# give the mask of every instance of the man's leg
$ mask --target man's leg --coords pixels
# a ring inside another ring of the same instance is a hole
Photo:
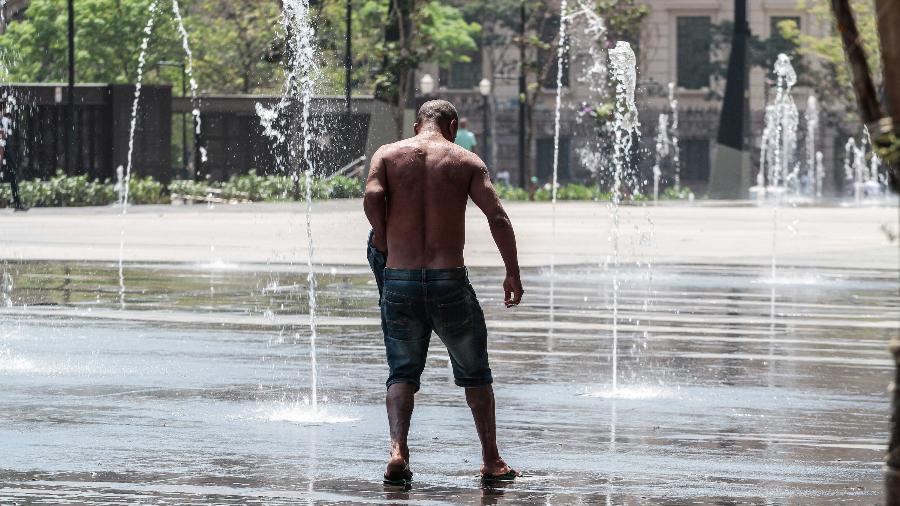
[[[482,447],[483,464],[481,468],[481,475],[502,475],[512,470],[500,456],[496,438],[496,428],[495,405],[493,391],[491,384],[486,386],[465,388],[466,400],[472,412],[476,427]]]
[[[408,467],[409,459],[408,436],[412,414],[414,407],[414,395],[416,391],[416,386],[409,383],[394,383],[387,389],[386,403],[389,423],[391,442],[391,450],[390,457],[385,474],[385,479],[393,480],[402,479],[410,479],[412,474]]]

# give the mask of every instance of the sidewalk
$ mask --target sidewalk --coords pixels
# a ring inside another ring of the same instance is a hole
[[[306,262],[305,204],[261,204],[132,207],[124,218],[120,208],[38,208],[25,213],[0,212],[0,260],[70,260],[117,261],[121,234],[124,224],[125,261],[179,262],[282,263]],[[720,202],[710,205],[623,206],[620,210],[620,262],[770,265],[772,259],[774,209],[737,202],[732,205]],[[866,207],[782,207],[777,210],[776,252],[779,265],[900,269],[900,244],[888,234],[897,234],[899,212],[896,206]],[[559,202],[556,207],[556,232],[554,236],[551,203],[511,202],[506,205],[516,230],[522,266],[601,263],[611,256],[612,211],[605,202]],[[316,264],[365,265],[364,242],[369,228],[359,200],[316,201],[312,219]],[[470,204],[467,220],[466,262],[471,266],[497,266],[502,264],[482,215]]]

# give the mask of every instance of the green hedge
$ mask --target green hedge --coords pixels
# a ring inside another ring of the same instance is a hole
[[[228,201],[261,201],[270,202],[303,200],[305,196],[304,179],[302,175],[296,182],[287,175],[261,176],[252,171],[246,174],[234,176],[224,182],[199,182],[191,180],[173,180],[167,187],[149,177],[134,177],[129,183],[129,202],[135,204],[167,204],[173,198],[188,200],[204,201],[211,197]],[[118,200],[118,192],[110,181],[89,180],[86,176],[67,176],[59,172],[48,181],[23,181],[20,186],[23,203],[29,207],[65,207],[110,205]],[[363,186],[360,180],[339,176],[327,179],[319,178],[313,180],[313,195],[314,199],[353,198],[362,197]],[[558,200],[584,200],[607,201],[611,199],[610,193],[602,190],[596,185],[570,184],[560,186],[557,193]],[[502,200],[515,201],[529,201],[529,193],[524,189],[499,183],[495,186]],[[679,192],[669,187],[660,194],[660,199],[686,199],[691,190],[683,186]],[[11,190],[9,184],[1,184],[0,189],[0,207],[11,207]],[[537,189],[534,196],[536,201],[549,201],[551,197],[550,189],[545,186]],[[624,199],[634,201],[648,200],[643,194]]]
[[[129,204],[169,204],[173,194],[183,198],[198,200],[205,200],[210,196],[230,201],[281,201],[302,200],[306,197],[303,176],[296,183],[289,176],[259,176],[253,171],[247,174],[235,176],[224,182],[201,182],[186,180],[171,181],[168,187],[150,177],[133,177],[129,183]],[[22,181],[19,186],[23,204],[28,207],[69,207],[110,205],[118,201],[118,192],[109,180],[89,180],[86,175],[67,176],[60,172],[47,181]],[[329,179],[319,178],[313,180],[313,197],[317,199],[362,197],[362,183],[358,180],[340,176],[335,176]],[[0,207],[12,207],[12,196],[10,184],[0,184]]]

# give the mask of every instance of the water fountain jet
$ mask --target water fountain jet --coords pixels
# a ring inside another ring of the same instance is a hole
[[[618,301],[619,281],[618,277],[619,259],[619,207],[622,196],[622,184],[624,177],[631,171],[631,153],[634,136],[638,134],[639,124],[634,96],[636,84],[636,57],[629,43],[619,40],[614,48],[609,50],[609,59],[613,77],[616,83],[616,101],[614,118],[613,181],[612,191],[613,223],[611,234],[613,254],[613,312],[612,373],[612,388],[614,395],[617,389],[618,365]]]

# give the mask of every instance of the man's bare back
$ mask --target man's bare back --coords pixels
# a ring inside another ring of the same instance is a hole
[[[374,230],[372,245],[380,250],[388,252],[387,267],[407,269],[464,267],[465,216],[469,197],[484,213],[506,268],[506,277],[504,281],[505,301],[508,306],[518,305],[522,292],[514,233],[510,221],[492,185],[486,165],[477,155],[453,143],[457,128],[457,119],[445,123],[425,120],[415,123],[416,137],[383,146],[373,156],[367,182],[364,202],[366,214]]]
[[[380,163],[384,175],[387,200],[387,230],[386,245],[389,252],[387,266],[393,268],[450,268],[464,265],[463,251],[465,240],[465,212],[473,180],[478,181],[486,170],[479,157],[436,134],[424,134],[383,147],[376,155],[373,163]]]

